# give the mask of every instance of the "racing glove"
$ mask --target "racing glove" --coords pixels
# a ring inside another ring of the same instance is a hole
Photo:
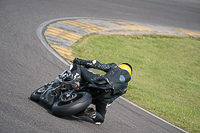
[[[83,59],[76,58],[73,60],[73,64],[76,64],[81,65],[81,60]]]
[[[95,66],[93,65],[95,65],[97,61],[95,60],[85,60],[77,58],[76,57],[73,61],[73,63],[80,65],[82,65],[86,67],[87,68],[91,68]]]

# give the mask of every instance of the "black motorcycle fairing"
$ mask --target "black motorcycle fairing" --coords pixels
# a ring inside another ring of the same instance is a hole
[[[34,91],[31,95],[30,98],[32,101],[39,102],[39,100],[40,96],[44,93],[51,84],[47,84],[43,86]]]
[[[41,95],[39,99],[42,104],[48,108],[51,108],[52,104],[53,105],[57,98],[56,99],[56,95],[53,94],[51,89],[48,90]]]

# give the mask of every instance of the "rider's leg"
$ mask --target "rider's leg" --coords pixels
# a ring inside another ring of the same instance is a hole
[[[98,79],[96,78],[100,77],[100,75],[95,73],[88,69],[83,67],[80,67],[81,71],[81,76],[84,81],[88,82],[92,79]]]
[[[81,66],[82,65],[73,64],[73,68],[71,70],[72,76],[72,80],[70,81],[65,82],[65,84],[69,84],[73,87],[71,88],[76,88],[80,86],[80,81],[82,80],[88,82],[92,79],[95,79],[101,76],[98,74],[96,74],[88,69]]]
[[[106,108],[107,102],[103,100],[104,101],[100,100],[97,100],[95,103],[96,107],[96,111],[92,108],[87,108],[84,113],[92,119],[95,123],[96,124],[102,124],[104,121],[105,116],[106,112]]]
[[[95,103],[96,107],[96,111],[89,108],[85,110],[85,114],[89,116],[89,117],[93,119],[96,124],[100,124],[104,122],[104,118],[106,113],[106,107],[108,102],[100,100],[97,100]],[[73,76],[73,80],[81,82],[79,81],[82,79],[87,82],[88,82],[92,79],[96,79],[101,76],[99,74],[95,74],[95,73],[79,65],[74,65],[71,71],[72,71]]]
[[[88,82],[89,81],[92,79],[94,79],[100,76],[99,74],[96,74],[88,69],[83,67],[80,65],[74,64],[72,70],[71,69],[72,75],[72,79],[78,82],[80,82],[81,79],[83,79],[83,80]]]
[[[98,100],[96,103],[96,118],[92,120],[96,121],[94,122],[97,123],[98,122],[103,123],[104,121],[105,116],[106,112],[106,110],[107,102],[103,100]]]

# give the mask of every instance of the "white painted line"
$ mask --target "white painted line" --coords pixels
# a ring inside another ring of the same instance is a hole
[[[182,131],[183,132],[188,133],[188,132],[178,127],[167,121],[163,119],[148,111],[143,108],[128,100],[121,96],[119,98],[123,99],[124,100],[137,108],[138,108],[143,111],[149,114],[150,115],[151,115],[156,118],[174,127]]]
[[[47,21],[41,24],[37,29],[37,31],[36,31],[39,38],[42,44],[55,56],[65,64],[69,66],[70,64],[63,59],[58,53],[54,51],[46,41],[43,35],[43,31],[44,27],[48,25],[48,24],[52,22],[51,20],[49,21]]]

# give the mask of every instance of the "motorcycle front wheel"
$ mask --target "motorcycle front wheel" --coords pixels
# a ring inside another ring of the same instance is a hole
[[[39,99],[41,95],[45,92],[49,85],[45,85],[41,87],[36,90],[31,94],[30,99],[35,102],[39,102]]]
[[[76,93],[77,95],[77,97],[69,101],[65,102],[64,102],[60,100],[59,100],[53,104],[52,108],[51,109],[51,110],[53,114],[54,115],[60,117],[65,117],[67,116],[76,114],[84,110],[91,104],[92,100],[92,99],[91,95],[87,92],[80,92]]]

